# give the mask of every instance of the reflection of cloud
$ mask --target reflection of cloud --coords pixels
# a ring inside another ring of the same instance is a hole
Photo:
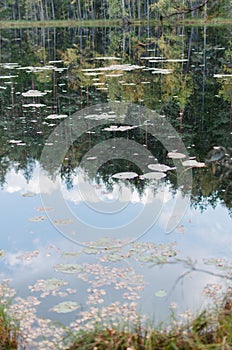
[[[98,203],[101,202],[115,202],[115,201],[134,204],[139,203],[143,205],[151,203],[154,201],[167,204],[172,197],[169,185],[165,184],[162,182],[156,182],[145,188],[142,194],[138,192],[136,188],[132,186],[128,186],[128,182],[113,183],[111,191],[107,190],[107,185],[102,182],[101,184],[97,184],[94,180],[90,181],[88,177],[81,171],[73,178],[73,187],[71,190],[67,189],[66,184],[61,182],[59,177],[57,177],[53,180],[49,178],[45,171],[41,170],[39,163],[36,163],[29,181],[26,180],[22,170],[16,172],[13,168],[7,175],[6,182],[3,188],[4,191],[9,193],[22,192],[20,193],[50,194],[60,189],[64,199],[74,204],[78,204],[82,202]],[[156,190],[154,193],[154,186]]]
[[[116,183],[112,184],[112,187],[110,191],[107,189],[107,185],[103,183],[99,184],[95,183],[94,181],[90,182],[90,180],[83,175],[80,170],[78,174],[73,180],[73,187],[71,191],[66,188],[65,184],[62,184],[61,188],[63,196],[65,199],[75,204],[79,204],[80,202],[84,202],[97,203],[103,201],[107,202],[116,201],[130,203],[134,204],[139,203],[143,205],[151,203],[155,200],[156,202],[165,203],[169,202],[172,197],[170,190],[170,186],[161,182],[156,182],[152,183],[143,190],[143,193],[139,193],[137,189],[132,185],[128,185],[128,181],[124,182]]]
[[[54,182],[44,173],[46,172],[40,172],[40,167],[38,163],[37,163],[34,168],[32,175],[31,173],[31,178],[28,182],[25,177],[22,170],[16,172],[14,169],[8,172],[6,179],[6,182],[3,188],[4,191],[9,193],[22,192],[29,192],[37,194],[41,193],[41,187],[45,192],[43,193],[50,193],[58,187],[58,182]]]

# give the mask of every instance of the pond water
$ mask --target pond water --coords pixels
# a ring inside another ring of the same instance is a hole
[[[0,70],[0,167],[1,233],[0,238],[2,282],[15,290],[19,309],[32,320],[25,325],[25,340],[29,332],[31,348],[38,348],[37,337],[42,333],[49,338],[51,325],[40,319],[49,319],[72,325],[74,331],[93,321],[100,311],[102,320],[109,311],[115,320],[121,315],[132,321],[136,310],[144,315],[148,315],[157,322],[169,320],[170,310],[174,309],[180,318],[200,309],[212,300],[218,301],[231,285],[232,221],[232,41],[230,27],[196,27],[60,28],[1,29]],[[60,339],[58,330],[53,343]],[[40,340],[40,347],[48,346]]]

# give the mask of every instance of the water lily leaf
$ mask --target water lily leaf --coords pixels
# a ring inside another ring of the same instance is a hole
[[[148,172],[150,173],[146,173],[140,176],[139,178],[141,179],[156,180],[160,180],[160,179],[165,177],[166,175],[165,173],[161,172]]]
[[[137,260],[141,262],[152,262],[153,260],[153,258],[149,255],[145,254],[143,255],[138,255],[136,259]]]
[[[8,142],[12,144],[17,144],[22,142],[22,140],[9,140]]]
[[[95,248],[87,247],[89,248],[85,248],[81,251],[84,253],[89,255],[94,254],[98,254],[99,252],[99,250]]]
[[[79,272],[83,270],[83,267],[79,264],[59,264],[54,266],[55,271],[60,272],[71,274],[73,274]]]
[[[113,65],[96,68],[92,68],[82,69],[83,72],[88,72],[105,71],[132,71],[138,69],[142,69],[146,67],[144,66],[135,65],[127,64],[121,64],[123,65],[117,64],[119,65]]]
[[[36,211],[41,212],[46,212],[54,210],[52,207],[38,207],[37,206]]]
[[[23,193],[22,196],[25,197],[32,197],[36,196],[36,193],[30,192],[25,192],[27,193]]]
[[[73,311],[79,308],[80,307],[78,303],[70,301],[64,301],[66,302],[62,302],[54,306],[51,310],[58,313],[68,313]]]
[[[95,57],[91,59],[93,60],[122,60],[122,58],[113,56],[103,56],[101,57]]]
[[[199,162],[193,159],[188,159],[190,160],[183,161],[182,164],[184,166],[193,167],[197,167],[199,168],[207,166],[204,164],[206,163],[200,162]]]
[[[35,216],[37,217],[33,217],[29,218],[29,221],[32,222],[40,222],[46,220],[46,217],[44,216]]]
[[[116,74],[117,73],[113,74],[114,73],[110,74],[107,74],[104,76],[109,77],[120,77],[124,75],[120,73]]]
[[[71,251],[69,252],[64,252],[63,251],[62,256],[72,257],[76,257],[80,255],[82,253],[79,252]]]
[[[232,77],[232,74],[214,74],[214,77],[217,78],[225,78]]]
[[[41,92],[37,90],[30,90],[21,94],[23,95],[21,96],[28,97],[41,97],[47,94],[45,93],[47,92]]]
[[[56,219],[58,220],[54,220],[54,223],[58,225],[65,225],[73,223],[73,220],[69,219]]]
[[[160,164],[158,163],[156,164],[149,164],[148,167],[149,169],[160,172],[164,172],[175,169],[175,168],[168,166],[164,164]]]
[[[134,126],[122,125],[120,126],[112,125],[109,127],[107,127],[102,130],[107,131],[119,131],[123,132],[124,131],[131,130],[137,127],[138,126]]]
[[[35,104],[37,103],[33,103],[29,104],[23,104],[22,107],[28,108],[32,107],[33,108],[39,108],[47,106],[44,104],[39,104],[41,103]]]
[[[48,116],[45,118],[51,120],[56,119],[63,119],[68,117],[68,115],[61,115],[53,114]]]
[[[174,71],[171,69],[165,69],[153,68],[152,74],[170,74]],[[152,61],[153,60],[149,61],[152,62]]]
[[[186,155],[182,153],[176,152],[169,152],[167,156],[170,158],[175,159],[181,159],[186,157]]]
[[[44,282],[43,285],[43,290],[49,291],[53,291],[59,289],[64,285],[65,285],[65,282],[59,279],[53,278],[52,279],[48,279],[43,281]]]
[[[113,175],[112,174],[112,178],[121,179],[132,179],[138,176],[138,174],[134,172],[120,172],[122,173],[117,173]]]
[[[155,296],[161,298],[165,297],[167,294],[167,292],[165,290],[161,289],[162,290],[157,290],[159,291],[155,292]]]
[[[218,268],[225,270],[229,269],[230,271],[231,269],[231,265],[228,265],[227,261],[225,259],[217,258],[211,258],[207,259],[204,259],[204,264],[208,265],[212,265],[217,267]]]
[[[123,259],[123,258],[120,254],[116,254],[112,253],[114,254],[108,254],[107,256],[107,260],[113,262],[119,261]]]

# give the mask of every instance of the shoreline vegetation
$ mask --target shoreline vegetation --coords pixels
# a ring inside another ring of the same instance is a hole
[[[122,320],[122,323],[115,325],[109,320],[109,327],[102,327],[100,322],[95,324],[94,329],[85,330],[81,330],[76,333],[69,329],[63,326],[65,336],[63,337],[61,342],[55,344],[55,349],[76,350],[160,350],[207,350],[205,349],[223,350],[232,349],[232,333],[231,329],[232,319],[232,297],[230,293],[224,297],[219,306],[200,312],[196,315],[192,315],[191,312],[186,311],[184,321],[177,320],[175,316],[174,309],[170,311],[171,322],[168,326],[162,325],[154,327],[150,325],[147,321],[143,322],[141,317],[138,316],[137,322],[132,324],[126,320]],[[24,328],[20,323],[9,311],[9,305],[4,297],[0,299],[0,350],[16,350],[22,347],[25,350],[31,348],[30,342],[24,342],[25,335],[19,331]],[[52,345],[52,338],[48,343]]]
[[[22,28],[45,27],[107,27],[122,26],[123,21],[119,19],[115,20],[46,20],[44,21],[40,20],[36,21],[32,20],[6,20],[0,21],[0,29],[17,28]],[[195,26],[210,25],[232,25],[232,18],[213,17],[215,18],[206,17],[208,18],[199,18],[195,19],[191,18],[179,19],[163,19],[162,22],[158,20],[130,20],[130,24],[126,24],[123,26],[143,26],[152,25],[156,26],[161,25],[165,26],[176,25],[191,25]]]

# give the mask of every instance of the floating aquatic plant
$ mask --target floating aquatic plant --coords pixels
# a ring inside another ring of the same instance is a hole
[[[22,107],[29,108],[39,108],[47,106],[44,104],[36,103],[32,103],[30,104],[23,104]]]
[[[167,158],[178,159],[182,159],[186,157],[186,155],[182,153],[176,152],[169,152],[167,156],[169,157]]]
[[[30,222],[40,222],[46,220],[46,217],[44,216],[35,216],[37,217],[32,217],[28,219]]]
[[[155,292],[155,296],[161,298],[165,297],[167,294],[168,293],[164,290],[162,289],[160,290],[159,290]]]
[[[26,92],[22,93],[22,96],[27,97],[41,97],[47,94],[45,93],[47,92],[41,92],[37,90],[29,90]]]
[[[72,274],[83,271],[83,266],[79,264],[59,264],[54,266],[55,271],[60,272],[66,273],[68,274]]]
[[[57,225],[67,225],[73,223],[73,220],[71,219],[58,219],[54,220],[54,223]]]
[[[119,173],[114,174],[113,173],[112,178],[119,179],[125,179],[123,180],[132,179],[138,177],[138,174],[134,172],[121,172]]]
[[[171,167],[164,164],[159,164],[160,163],[156,164],[150,164],[149,163],[148,168],[154,171],[160,172],[164,172],[175,169],[174,167]]]
[[[71,301],[64,301],[66,302],[62,302],[54,306],[51,310],[52,311],[59,313],[67,313],[72,312],[80,307],[78,303]]]
[[[166,175],[165,173],[161,172],[150,172],[139,176],[140,179],[153,180],[160,180],[160,179],[165,177]]]
[[[102,130],[107,131],[122,131],[122,132],[124,131],[131,130],[137,127],[138,126],[132,126],[124,125],[120,126],[112,125],[109,127],[107,127]]]
[[[68,115],[63,115],[53,114],[48,116],[45,118],[51,120],[58,119],[64,119],[68,117]]]
[[[25,192],[27,193],[23,193],[22,196],[25,197],[32,197],[36,196],[36,193],[32,192]]]
[[[190,160],[183,161],[182,164],[184,166],[192,167],[196,167],[200,168],[205,167],[205,163],[196,161],[195,159],[188,159]]]

